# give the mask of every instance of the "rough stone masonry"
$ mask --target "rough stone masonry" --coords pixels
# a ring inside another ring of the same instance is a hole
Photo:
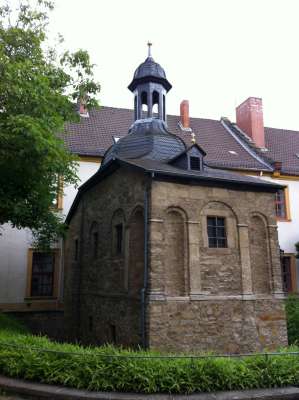
[[[275,194],[282,186],[243,175],[209,167],[205,162],[205,151],[193,141],[189,147],[180,137],[168,132],[165,97],[171,86],[162,67],[150,55],[136,70],[129,88],[134,94],[135,121],[127,134],[108,149],[98,172],[81,187],[67,217],[69,231],[65,246],[65,315],[69,338],[95,344],[112,343],[128,346],[140,345],[154,349],[186,352],[211,351],[226,353],[251,352],[287,345],[287,337],[275,209]],[[153,114],[154,105],[159,110]]]

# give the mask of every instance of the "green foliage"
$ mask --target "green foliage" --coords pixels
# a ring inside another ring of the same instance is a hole
[[[94,81],[92,64],[86,51],[80,50],[72,54],[68,52],[59,55],[56,48],[47,48],[47,33],[48,15],[54,5],[50,2],[43,0],[29,1],[21,0],[18,9],[12,10],[4,0],[0,0],[0,170],[0,225],[9,222],[17,228],[27,227],[33,230],[43,243],[53,241],[65,231],[59,213],[55,213],[52,206],[56,199],[60,178],[66,184],[75,184],[77,180],[77,166],[76,159],[65,148],[57,133],[63,131],[65,122],[79,120],[74,105],[74,100],[82,99],[89,108],[97,105],[96,96],[100,89],[99,84]]]
[[[286,308],[287,324],[288,336],[289,344],[299,344],[299,300],[298,296],[294,295],[289,295],[286,301]]]
[[[119,349],[111,346],[93,347],[84,347],[73,344],[64,344],[52,342],[45,337],[35,336],[0,329],[0,373],[12,377],[16,377],[44,383],[57,384],[80,389],[147,393],[186,393],[278,387],[290,385],[295,385],[299,383],[299,357],[295,355],[267,356],[261,355],[239,358],[216,358],[208,357],[199,359],[181,358],[157,358],[160,354],[156,352],[138,351]],[[282,353],[288,351],[299,351],[298,347],[281,350]],[[10,347],[6,344],[15,345]]]
[[[7,331],[13,333],[13,334],[18,333],[28,333],[28,329],[24,327],[24,325],[10,315],[4,314],[0,312],[0,331]]]

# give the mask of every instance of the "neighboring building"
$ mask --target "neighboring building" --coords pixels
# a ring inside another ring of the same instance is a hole
[[[196,142],[206,151],[205,163],[210,167],[236,171],[242,174],[257,176],[268,181],[285,185],[285,189],[278,193],[275,203],[276,207],[279,242],[282,252],[284,291],[298,291],[299,283],[298,265],[295,256],[295,243],[299,241],[299,213],[297,205],[299,194],[299,132],[287,130],[263,127],[261,99],[250,98],[242,106],[237,108],[237,125],[224,118],[217,120],[189,117],[188,102],[184,100],[181,104],[180,116],[168,115],[167,122],[169,130],[182,138],[187,145],[191,145],[194,134]],[[33,251],[31,233],[27,230],[18,230],[5,225],[0,238],[0,310],[28,311],[33,310],[53,310],[62,308],[62,291],[63,269],[61,244],[59,243],[53,254],[41,255]],[[70,124],[65,127],[69,134],[64,137],[69,150],[80,157],[78,174],[82,184],[96,172],[106,150],[119,139],[127,135],[128,128],[134,121],[134,110],[107,107],[91,110],[88,114],[82,106],[80,109],[81,119],[79,123]],[[66,216],[78,190],[71,186],[64,188],[65,194],[56,204]]]
[[[162,68],[149,56],[137,69],[129,89],[134,93],[135,119],[126,136],[120,139],[106,151],[100,169],[80,189],[67,217],[69,229],[65,244],[65,319],[69,338],[98,344],[110,342],[120,345],[141,346],[162,350],[183,351],[254,352],[287,344],[287,337],[280,260],[275,211],[275,195],[283,186],[256,178],[210,167],[205,164],[205,151],[195,143],[189,146],[178,136],[168,131],[165,111],[166,93],[171,87]],[[152,112],[154,104],[158,114]]]

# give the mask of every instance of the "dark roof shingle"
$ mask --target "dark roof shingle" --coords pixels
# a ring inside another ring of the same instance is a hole
[[[71,123],[66,125],[65,129],[67,133],[64,137],[65,142],[70,151],[76,154],[94,156],[103,156],[105,152],[114,142],[113,138],[126,136],[129,129],[134,120],[133,110],[109,107],[103,107],[91,110],[88,118],[81,117],[80,123]],[[234,139],[220,121],[216,120],[199,118],[190,118],[190,124],[192,129],[196,136],[197,143],[202,147],[207,154],[205,161],[210,165],[216,167],[250,169],[257,170],[266,169],[264,165],[262,164]],[[168,128],[170,132],[176,134],[182,138],[188,146],[191,144],[191,137],[190,132],[183,131],[179,126],[179,116],[169,115],[167,118]]]

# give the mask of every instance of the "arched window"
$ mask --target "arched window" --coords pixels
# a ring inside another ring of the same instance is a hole
[[[159,93],[157,91],[153,91],[152,96],[152,105],[153,103],[152,113],[154,118],[159,118],[159,114],[158,116],[159,110]]]
[[[158,115],[159,110],[157,102],[156,104],[153,104],[152,112],[153,118],[159,118],[159,113]]]
[[[137,95],[135,95],[134,100],[134,105],[135,117],[135,121],[138,117],[138,100]]]
[[[112,218],[112,254],[116,256],[123,256],[124,252],[124,215],[123,211],[119,209],[114,214]]]
[[[141,118],[147,118],[148,114],[148,103],[147,94],[146,92],[142,92],[141,95],[141,101],[142,109]]]

